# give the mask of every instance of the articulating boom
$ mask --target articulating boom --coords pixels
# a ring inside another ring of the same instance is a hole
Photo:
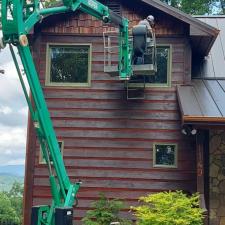
[[[63,13],[80,10],[93,16],[107,23],[111,22],[119,25],[119,37],[120,41],[119,48],[119,61],[121,62],[118,66],[120,78],[126,80],[132,75],[131,60],[131,52],[128,41],[128,20],[120,17],[114,13],[102,4],[94,0],[63,0],[63,6],[48,8],[42,8],[39,0],[35,0],[31,2],[20,0],[2,0],[2,29],[3,31],[2,46],[9,45],[22,86],[29,108],[30,112],[40,143],[44,158],[47,162],[48,168],[50,174],[49,178],[53,200],[51,206],[43,206],[33,207],[31,225],[63,225],[71,224],[72,218],[72,207],[76,198],[77,192],[80,186],[80,182],[73,184],[71,183],[67,174],[53,127],[36,70],[29,47],[27,36],[26,36],[36,23],[41,21],[43,17],[59,13]],[[12,45],[16,46],[28,81],[34,104],[31,103],[30,99],[25,87],[23,79],[14,50]],[[66,214],[64,215],[65,210]]]
[[[128,20],[119,16],[113,12],[107,7],[95,0],[63,0],[63,5],[49,8],[44,8],[39,0],[2,0],[2,25],[3,37],[0,41],[0,46],[4,47],[7,44],[9,44],[10,49],[28,105],[41,147],[44,158],[46,160],[50,176],[49,177],[52,197],[53,197],[51,206],[41,206],[33,207],[32,214],[31,225],[72,225],[72,208],[76,199],[76,195],[80,186],[80,181],[75,184],[71,183],[66,171],[56,136],[53,127],[44,97],[36,69],[32,57],[29,46],[27,35],[36,23],[40,22],[45,17],[53,14],[71,12],[80,10],[93,16],[101,20],[106,23],[113,23],[119,26],[118,67],[118,72],[121,80],[128,80],[133,75],[132,60],[132,48],[129,41]],[[18,51],[30,89],[32,96],[33,104],[32,104],[26,89],[16,56],[14,52],[13,46],[17,47]]]
[[[40,0],[33,0],[30,4],[23,0],[2,0],[2,17],[3,39],[3,44],[13,44],[17,46],[21,45],[22,47],[26,47],[28,44],[26,36],[36,23],[41,21],[45,16],[47,16],[59,13],[64,13],[73,11],[80,10],[93,16],[101,20],[106,23],[113,23],[119,26],[119,37],[120,41],[119,46],[119,73],[120,79],[124,80],[128,79],[132,75],[131,58],[131,49],[129,45],[129,33],[128,29],[129,21],[126,19],[119,16],[108,8],[108,7],[94,0],[63,0],[63,6],[47,8],[42,8]]]

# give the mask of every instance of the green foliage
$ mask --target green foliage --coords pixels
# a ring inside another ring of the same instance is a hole
[[[108,225],[112,222],[120,222],[121,225],[130,225],[132,221],[126,220],[128,219],[121,218],[119,214],[120,210],[124,208],[124,204],[120,201],[115,199],[111,200],[107,199],[104,194],[101,193],[98,201],[93,202],[91,206],[95,209],[89,210],[83,220],[84,225]]]
[[[15,225],[19,225],[20,223],[20,219],[17,215],[17,213],[13,207],[12,206],[10,198],[6,194],[2,192],[1,194],[0,192],[0,224],[6,224]]]
[[[48,8],[56,6],[61,3],[60,2],[59,0],[46,0],[44,3],[46,8]]]
[[[199,206],[199,195],[195,194],[189,197],[180,191],[175,192],[163,192],[146,196],[140,198],[141,205],[136,207],[132,207],[133,212],[137,218],[137,225],[150,225],[148,224],[157,225],[163,225],[161,224],[170,225],[203,225],[203,210]]]
[[[211,14],[212,13],[212,9],[210,5],[211,0],[199,0],[191,1],[191,2],[186,0],[186,1],[183,0],[181,6],[182,10],[188,13],[188,14],[197,15]]]
[[[2,0],[0,0],[0,30],[2,27],[2,21],[1,10]]]
[[[23,191],[23,187],[21,183],[15,182],[9,192],[0,192],[0,224],[19,225],[21,225],[22,221],[22,215]]]
[[[19,217],[21,223],[22,219],[23,197],[23,186],[22,184],[18,182],[14,182],[14,183],[11,189],[8,193],[9,199],[10,197],[11,204],[13,208],[16,212],[18,217]]]
[[[225,7],[224,0],[196,0],[192,1],[188,0],[161,0],[161,1],[166,3],[183,11],[189,14],[197,15],[214,14],[218,14],[225,13]]]

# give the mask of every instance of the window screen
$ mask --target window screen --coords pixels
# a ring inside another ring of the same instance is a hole
[[[49,48],[49,65],[48,84],[55,84],[70,85],[77,84],[82,86],[82,84],[88,84],[90,79],[90,46],[86,45],[82,46],[82,45],[77,46],[75,45],[68,46],[50,45]]]
[[[153,149],[153,166],[158,167],[177,167],[177,145],[175,144],[154,144]]]

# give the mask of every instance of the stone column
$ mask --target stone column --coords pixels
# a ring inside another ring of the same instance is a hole
[[[210,225],[225,225],[225,131],[211,131],[210,134],[210,157],[209,180],[210,184],[209,185],[209,197],[210,203],[209,201],[210,219]]]

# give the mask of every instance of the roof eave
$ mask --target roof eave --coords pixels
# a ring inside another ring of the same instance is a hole
[[[218,34],[218,30],[214,27],[207,24],[181,11],[180,10],[170,6],[167,4],[160,1],[152,0],[141,0],[141,1],[158,9],[182,21],[191,25],[195,25],[196,26],[203,31],[207,33],[212,35],[212,34],[216,35]]]
[[[217,34],[216,34],[213,36],[212,36],[210,44],[209,44],[205,54],[205,56],[208,56],[212,47],[214,44],[217,38],[220,31],[218,30]]]
[[[182,116],[182,125],[189,125],[205,127],[210,127],[208,128],[217,127],[224,127],[225,122],[225,118],[212,117],[202,116],[184,116],[186,115]]]

